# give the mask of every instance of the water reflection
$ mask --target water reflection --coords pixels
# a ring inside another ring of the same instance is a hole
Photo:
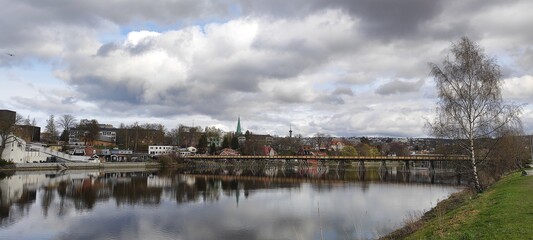
[[[3,175],[0,181],[0,239],[173,239],[320,239],[323,234],[325,239],[369,239],[388,233],[400,225],[407,214],[428,209],[438,201],[459,188],[449,185],[458,182],[453,175],[442,172],[435,174],[425,170],[399,171],[392,169],[383,172],[376,169],[360,172],[355,168],[330,168],[326,166],[294,167],[268,166],[263,168],[207,167],[172,171],[118,172],[81,171],[30,173],[19,173],[12,175]]]

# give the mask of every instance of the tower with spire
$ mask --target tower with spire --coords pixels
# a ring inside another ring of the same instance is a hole
[[[292,131],[293,133],[292,128],[292,123],[290,126],[289,134],[289,138],[292,138]]]
[[[238,118],[237,128],[236,129],[235,135],[240,136],[238,135],[242,135],[242,133],[240,119],[240,115]]]

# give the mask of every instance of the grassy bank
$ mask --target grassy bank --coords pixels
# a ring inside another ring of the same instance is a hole
[[[520,177],[520,173],[515,173],[505,177],[488,189],[483,193],[476,195],[466,192],[460,193],[440,204],[424,216],[420,222],[415,223],[411,223],[411,228],[417,228],[423,226],[405,239],[533,239],[533,176]],[[402,235],[399,229],[396,237],[391,235],[392,239]],[[408,231],[409,227],[403,229],[403,231]]]

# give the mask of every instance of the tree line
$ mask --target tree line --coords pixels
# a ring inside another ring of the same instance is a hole
[[[333,138],[323,133],[317,133],[311,137],[304,137],[300,134],[290,137],[271,136],[272,141],[267,142],[257,136],[270,137],[266,135],[258,135],[246,130],[241,139],[233,132],[226,132],[213,126],[208,126],[204,128],[200,126],[190,127],[181,124],[174,128],[168,130],[161,124],[136,122],[128,125],[123,123],[113,130],[116,132],[114,146],[123,149],[129,149],[135,151],[147,151],[149,145],[170,145],[183,147],[196,146],[199,153],[216,154],[222,149],[229,148],[235,150],[244,155],[263,155],[265,146],[271,147],[276,153],[284,155],[303,155],[302,149],[306,146],[313,150],[326,152],[330,155],[356,156],[360,155],[369,156],[376,156],[393,152],[398,155],[408,155],[408,146],[395,143],[375,146],[364,136],[361,143],[353,143],[343,140],[346,146],[342,149],[330,150],[330,144]],[[43,141],[49,143],[68,142],[71,132],[81,132],[80,140],[86,145],[98,146],[97,138],[102,130],[101,125],[96,119],[89,120],[85,119],[79,121],[75,116],[68,114],[57,116],[51,114],[46,121],[46,125],[42,134]],[[30,117],[24,118],[18,115],[19,123],[34,125],[36,120],[29,121]]]

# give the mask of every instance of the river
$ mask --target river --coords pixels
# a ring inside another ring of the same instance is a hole
[[[351,167],[341,169],[323,166],[297,167],[270,166],[259,168],[223,168],[209,167],[161,171],[81,171],[0,173],[0,239],[227,239],[373,239],[386,234],[403,225],[405,220],[420,215],[451,194],[463,188],[454,176],[438,171],[434,175],[426,169],[412,169],[409,173],[393,169],[385,172],[370,168],[363,172]]]

